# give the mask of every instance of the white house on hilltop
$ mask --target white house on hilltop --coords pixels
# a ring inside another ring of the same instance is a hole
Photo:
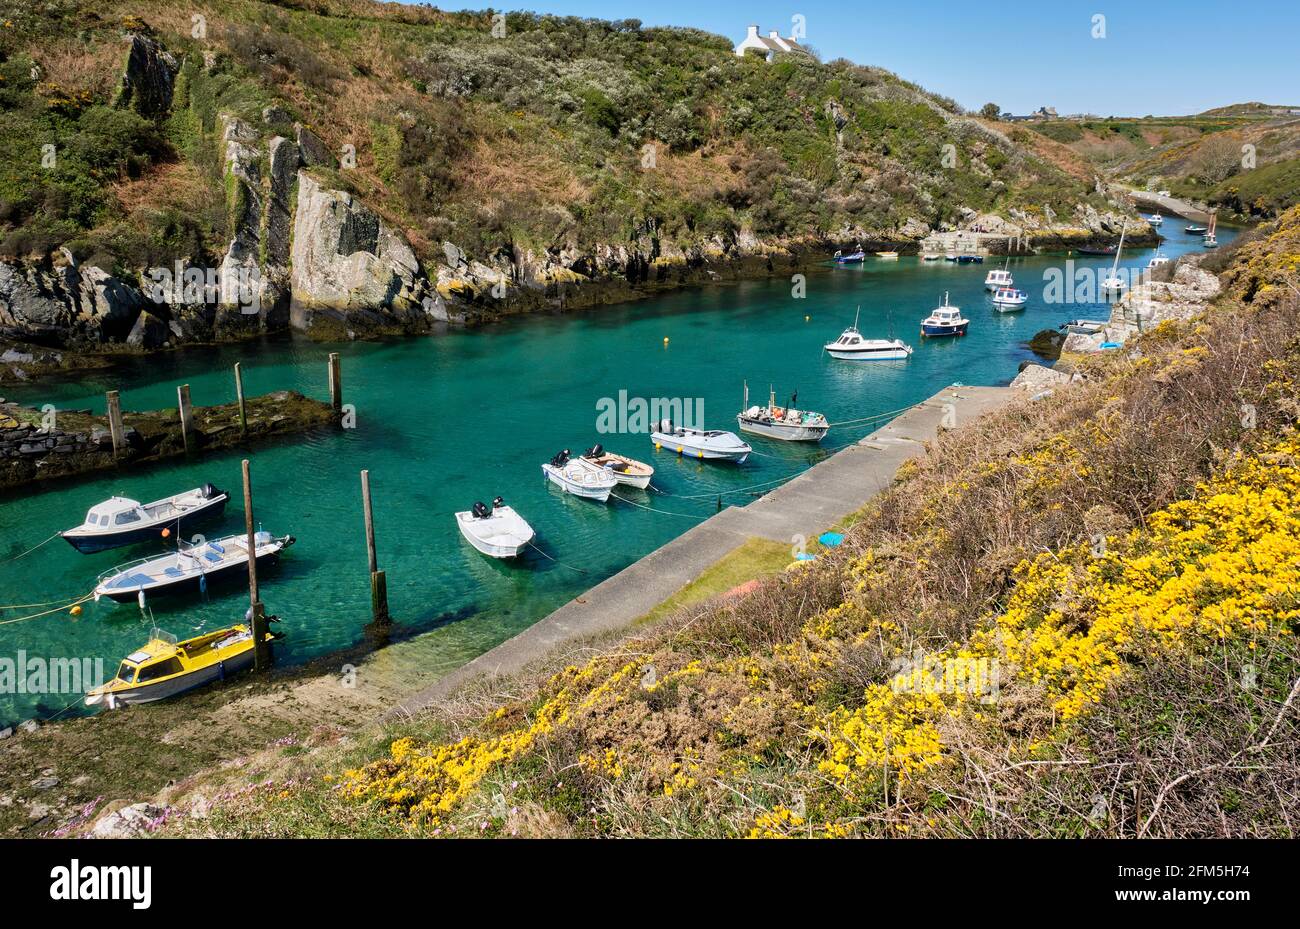
[[[735,47],[735,53],[737,57],[743,57],[750,49],[762,52],[765,58],[770,61],[777,53],[809,54],[794,38],[782,38],[776,30],[771,30],[767,37],[760,36],[758,32],[759,26],[751,24],[744,40]]]

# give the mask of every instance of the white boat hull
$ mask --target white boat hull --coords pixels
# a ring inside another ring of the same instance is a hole
[[[509,507],[499,506],[493,512],[493,516],[481,519],[474,517],[472,512],[466,511],[456,513],[458,527],[463,537],[479,552],[492,558],[505,559],[517,557],[529,546],[535,534],[531,526]]]
[[[901,348],[882,350],[850,350],[827,348],[828,354],[833,358],[844,360],[863,361],[905,360],[911,355],[908,350]]]
[[[739,428],[745,432],[785,441],[796,441],[819,442],[829,430],[829,425],[778,424],[758,421],[739,415],[738,420]]]
[[[691,457],[703,460],[733,461],[739,464],[745,462],[752,449],[745,445],[732,449],[722,449],[701,443],[689,436],[681,436],[655,431],[651,436],[656,448],[667,449],[685,457]]]
[[[591,465],[579,465],[580,459],[572,459],[561,468],[547,463],[542,465],[543,473],[550,481],[569,493],[582,498],[606,502],[617,482],[612,473]]]
[[[603,468],[613,476],[618,484],[644,490],[648,488],[655,470],[646,463],[610,452],[605,452],[600,456],[595,458],[584,455],[583,459],[598,467]]]

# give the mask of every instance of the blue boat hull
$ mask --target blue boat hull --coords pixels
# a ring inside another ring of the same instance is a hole
[[[966,334],[969,323],[964,323],[958,326],[946,326],[922,325],[921,336],[930,338],[937,337],[962,336]]]

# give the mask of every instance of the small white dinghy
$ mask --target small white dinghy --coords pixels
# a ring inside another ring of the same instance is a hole
[[[666,419],[657,425],[650,435],[656,449],[666,448],[679,454],[706,460],[723,460],[743,463],[753,449],[733,433],[719,430],[700,430],[687,427],[677,427]]]
[[[517,557],[529,545],[536,534],[531,526],[498,496],[490,507],[477,501],[470,511],[462,511],[455,514],[458,527],[466,540],[476,549],[487,556],[502,559]]]
[[[567,492],[579,497],[605,502],[618,482],[612,471],[581,458],[572,458],[569,451],[565,449],[559,453],[549,462],[542,465],[542,471],[547,478]]]
[[[598,444],[583,453],[582,459],[610,471],[618,483],[640,489],[647,489],[654,472],[653,466],[606,450]]]
[[[245,574],[249,557],[247,536],[242,534],[192,545],[185,543],[175,552],[122,565],[101,576],[93,594],[96,601],[104,597],[123,603],[137,600],[143,605],[145,597],[190,590],[206,591],[210,583]],[[269,532],[259,531],[255,534],[256,560],[259,570],[265,565],[277,561],[281,552],[296,541],[292,536],[274,537]]]

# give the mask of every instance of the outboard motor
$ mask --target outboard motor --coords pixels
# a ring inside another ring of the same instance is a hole
[[[205,483],[201,489],[201,493],[204,499],[212,499],[220,493],[212,483]]]
[[[493,503],[493,508],[499,508],[505,504],[503,497],[498,495],[494,498]]]
[[[476,501],[473,505],[471,510],[474,517],[481,519],[491,516],[491,509],[481,501]]]
[[[584,457],[591,458],[599,458],[604,454],[604,450],[602,444],[596,444],[586,452]]]
[[[568,449],[564,449],[553,457],[550,463],[553,467],[560,468],[567,464],[570,458],[570,452]]]

